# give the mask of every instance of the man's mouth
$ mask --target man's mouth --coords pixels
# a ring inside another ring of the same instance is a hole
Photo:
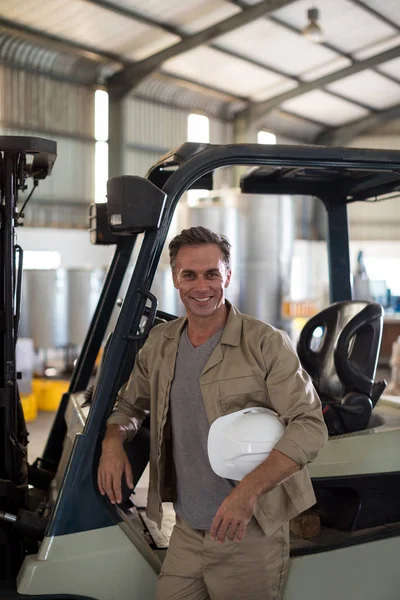
[[[201,298],[196,297],[192,297],[195,301],[202,302],[204,303],[208,301],[212,298],[210,295],[209,297]]]

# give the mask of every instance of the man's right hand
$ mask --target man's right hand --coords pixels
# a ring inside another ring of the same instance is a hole
[[[108,431],[103,441],[102,452],[99,465],[98,474],[98,485],[101,495],[107,495],[112,504],[122,503],[122,493],[121,489],[122,475],[125,474],[126,483],[131,490],[134,486],[132,472],[129,460],[123,448],[123,441],[122,436],[118,435],[117,431]]]

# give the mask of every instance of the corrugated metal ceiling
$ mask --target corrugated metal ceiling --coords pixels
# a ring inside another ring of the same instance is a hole
[[[0,62],[13,65],[29,71],[38,71],[44,74],[67,80],[95,84],[98,80],[101,69],[100,65],[83,57],[79,57],[68,54],[64,54],[48,48],[41,48],[30,42],[8,33],[4,28],[0,27]]]
[[[383,40],[396,33],[396,29],[383,22],[356,5],[350,0],[319,0],[313,3],[308,0],[299,0],[273,14],[285,22],[297,28],[304,28],[307,10],[313,6],[317,6],[320,12],[320,20],[326,41],[332,44],[344,52],[350,53],[374,43],[378,40]],[[386,0],[382,0],[381,4],[385,4]]]
[[[234,95],[241,97],[246,96],[253,99],[254,96],[271,91],[271,95],[277,94],[296,85],[294,81],[252,64],[244,60],[231,57],[211,48],[203,46],[176,57],[166,62],[163,69],[167,72],[199,81],[208,85],[215,86]]]
[[[400,45],[400,34],[396,34],[386,39],[378,41],[368,46],[354,52],[352,55],[355,59],[359,60],[363,60],[369,57],[373,56],[377,54],[396,47]]]
[[[163,3],[162,8],[159,0],[121,0],[117,3],[127,8],[138,11],[147,17],[179,27],[188,32],[193,32],[201,30],[227,18],[232,15],[240,12],[241,9],[223,0],[187,0],[182,2],[182,0],[171,0]]]
[[[288,111],[315,121],[335,127],[363,117],[367,115],[368,111],[351,103],[341,99],[336,98],[322,90],[314,90],[295,98],[287,101],[282,104],[282,108]]]
[[[350,99],[358,100],[376,109],[383,109],[400,102],[400,86],[380,74],[370,70],[366,70],[328,85],[326,90],[337,92]]]
[[[311,43],[305,38],[279,25],[265,19],[261,19],[215,40],[221,46],[237,52],[245,57],[256,60],[267,66],[277,69],[288,75],[296,75],[301,77],[303,73],[330,63],[337,58],[338,54],[325,47]]]
[[[381,71],[390,75],[397,79],[399,79],[400,71],[400,56],[399,58],[391,60],[391,61],[384,63],[380,66],[380,71]]]
[[[84,0],[19,0],[0,0],[0,15],[19,23],[25,24],[58,36],[105,50],[128,56],[136,54],[135,59],[139,59],[174,43],[180,39],[158,28],[148,26],[95,5]]]
[[[364,0],[364,4],[372,8],[400,26],[400,5],[399,0]]]
[[[263,17],[213,39],[208,43],[172,57],[161,66],[161,71],[180,79],[184,78],[248,101],[260,102],[297,88],[303,82],[310,82],[349,66],[356,60],[363,60],[392,48],[396,50],[400,45],[400,0],[296,0]],[[8,52],[6,61],[50,71],[55,63],[64,67],[65,74],[82,71],[89,81],[100,71],[97,64],[82,51],[82,61],[75,56],[69,63],[55,58],[63,55],[59,50],[47,47],[42,53],[24,38],[24,26],[36,30],[39,45],[41,32],[73,42],[75,46],[95,48],[105,56],[116,57],[123,61],[139,61],[175,44],[180,40],[240,13],[243,7],[257,5],[261,0],[164,0],[75,0],[0,0],[0,17],[18,25],[21,39],[18,51]],[[282,109],[329,127],[337,126],[363,117],[375,110],[384,110],[400,102],[400,58],[395,58],[373,68],[330,83],[323,89],[310,91],[282,103]],[[307,24],[307,10],[313,6],[318,7],[325,43],[316,45],[298,33]],[[16,43],[15,31],[7,34],[7,23],[3,23],[5,34],[0,40],[0,50],[4,56],[8,36]],[[178,97],[167,84],[165,98]],[[154,88],[161,95],[162,83],[159,79]],[[187,102],[195,92],[186,95]]]
[[[179,107],[188,110],[196,110],[207,113],[216,117],[230,119],[234,113],[245,108],[245,103],[223,93],[211,95],[204,90],[184,81],[176,81],[160,73],[146,79],[135,88],[135,96],[147,98],[151,101],[157,102],[161,101],[167,105]]]

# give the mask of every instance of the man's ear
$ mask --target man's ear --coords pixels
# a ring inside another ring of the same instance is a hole
[[[227,272],[227,275],[224,287],[227,288],[229,286],[231,279],[232,272],[230,268]]]
[[[176,272],[174,271],[172,271],[172,276],[173,284],[175,288],[175,289],[179,289],[179,287],[177,279]]]

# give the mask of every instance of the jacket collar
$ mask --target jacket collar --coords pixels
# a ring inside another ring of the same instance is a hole
[[[226,303],[229,309],[228,318],[224,328],[220,343],[222,344],[234,346],[239,346],[242,333],[242,315],[230,302],[226,300]],[[179,340],[183,330],[187,323],[187,317],[183,317],[171,322],[170,325],[164,333],[165,338]]]

